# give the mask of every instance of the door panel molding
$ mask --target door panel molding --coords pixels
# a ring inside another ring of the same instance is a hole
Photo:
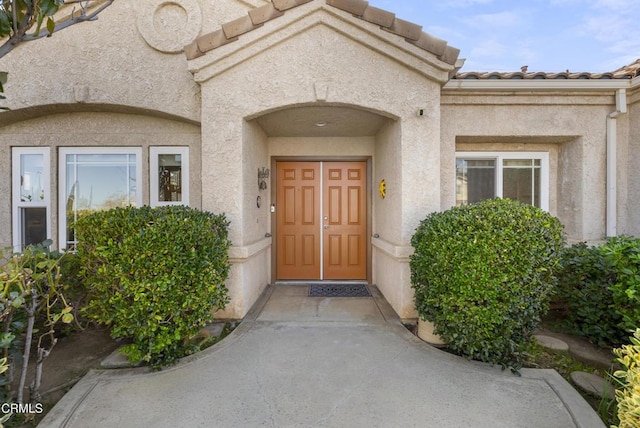
[[[320,201],[320,162],[279,162],[277,166],[277,177],[278,189],[276,199],[276,219],[277,224],[276,239],[277,256],[276,273],[278,279],[319,279],[321,274],[320,255],[320,223],[319,219]]]
[[[356,279],[367,279],[367,251],[365,246],[361,244],[366,238],[367,229],[366,196],[366,190],[367,162],[323,162],[323,172],[328,178],[323,188],[329,202],[329,206],[323,206],[324,216],[328,216],[329,220],[325,226],[323,240],[326,244],[328,238],[332,242],[323,248],[324,258],[331,262],[323,265],[323,279],[331,280]]]
[[[274,250],[275,280],[366,280],[370,271],[368,243],[369,219],[367,182],[370,178],[367,161],[274,160],[275,178],[274,188],[276,205],[275,216],[276,244]]]

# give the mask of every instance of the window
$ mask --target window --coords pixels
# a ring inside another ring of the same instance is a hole
[[[150,147],[150,202],[151,206],[169,205],[189,205],[189,151],[188,147]]]
[[[41,243],[50,237],[51,224],[50,207],[50,148],[14,148],[12,152],[12,187],[13,201],[12,205],[13,215],[13,244],[16,251],[20,251],[26,246]]]
[[[549,169],[548,153],[536,152],[503,152],[499,153],[479,152],[457,152],[456,157],[456,205],[463,205],[494,197],[511,198],[547,210],[549,209],[548,193]]]
[[[141,176],[141,148],[107,148],[103,147],[89,148],[84,148],[61,148],[59,153],[60,173],[59,189],[60,197],[59,206],[60,240],[62,248],[73,249],[76,242],[72,222],[76,220],[81,216],[92,212],[131,205],[139,207],[142,203],[141,189],[139,185],[142,181]]]

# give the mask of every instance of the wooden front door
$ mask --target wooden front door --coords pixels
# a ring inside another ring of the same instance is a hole
[[[330,279],[334,280],[353,279],[366,279],[367,254],[366,247],[367,218],[366,205],[366,162],[277,162],[276,227],[277,279]]]

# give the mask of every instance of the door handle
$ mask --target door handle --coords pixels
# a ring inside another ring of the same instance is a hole
[[[324,225],[323,227],[324,229],[328,229],[329,227],[329,225]]]

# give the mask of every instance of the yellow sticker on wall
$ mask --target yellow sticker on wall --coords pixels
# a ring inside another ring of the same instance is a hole
[[[381,198],[384,199],[386,196],[386,182],[383,178],[380,182],[379,187],[379,193]]]

